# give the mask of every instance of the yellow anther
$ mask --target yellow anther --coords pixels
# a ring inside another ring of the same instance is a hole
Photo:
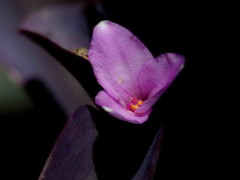
[[[132,105],[131,104],[130,109],[133,111],[139,108],[141,106],[137,105]]]
[[[139,100],[137,104],[139,105],[139,106],[143,104],[143,101],[141,100]]]
[[[143,101],[141,100],[139,100],[135,97],[131,97],[129,102],[128,109],[132,111],[134,111],[140,107],[143,103]]]
[[[77,48],[72,52],[75,54],[87,60],[88,60],[88,50],[86,48],[80,47],[82,48]]]

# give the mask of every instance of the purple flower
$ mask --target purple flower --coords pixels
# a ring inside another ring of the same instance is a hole
[[[163,54],[156,58],[154,58],[144,44],[128,30],[118,24],[108,21],[101,21],[94,29],[91,44],[88,55],[89,60],[92,65],[99,84],[105,89],[98,93],[95,99],[96,103],[113,116],[119,119],[133,123],[138,124],[144,123],[148,119],[152,106],[159,98],[168,87],[183,67],[185,59],[178,54],[170,53]]]

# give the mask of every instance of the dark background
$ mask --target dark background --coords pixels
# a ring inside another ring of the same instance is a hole
[[[105,0],[107,13],[108,11],[112,20],[121,24],[130,29],[135,35],[141,39],[155,56],[167,52],[174,52],[182,54],[186,57],[186,64],[182,72],[173,84],[160,100],[160,105],[154,110],[159,112],[160,120],[165,126],[165,132],[156,179],[174,179],[178,178],[187,179],[192,179],[221,176],[226,172],[217,168],[223,158],[219,158],[220,151],[217,147],[218,142],[225,140],[221,137],[222,133],[217,130],[222,121],[219,121],[218,115],[222,114],[217,107],[222,103],[219,98],[220,92],[216,90],[216,86],[221,78],[218,67],[222,62],[216,55],[219,50],[219,46],[223,45],[224,36],[219,36],[220,31],[218,27],[220,20],[223,25],[224,18],[222,18],[221,5],[204,2],[198,3],[193,2],[155,1],[127,1],[115,2],[109,0]]]
[[[219,117],[223,118],[224,114],[221,109],[223,102],[223,97],[217,85],[222,82],[224,78],[218,65],[222,63],[217,56],[225,36],[219,36],[219,26],[223,24],[222,8],[220,4],[176,2],[170,1],[130,1],[124,0],[120,1],[102,0],[106,15],[99,15],[94,8],[90,6],[87,12],[88,14],[90,30],[100,20],[106,18],[121,25],[132,31],[147,46],[154,56],[167,52],[179,53],[185,56],[186,62],[183,70],[166,93],[161,98],[158,104],[154,107],[154,111],[158,113],[159,121],[156,127],[164,125],[164,134],[160,157],[156,173],[156,179],[181,179],[214,178],[218,176],[224,176],[227,170],[222,166],[224,159],[220,144],[227,142],[224,131],[220,126],[228,123],[219,120]],[[67,84],[59,84],[52,88],[42,78],[29,78],[28,83],[24,85],[25,92],[31,97],[34,108],[24,113],[0,116],[2,123],[1,128],[3,133],[2,138],[2,149],[6,151],[1,155],[8,158],[3,164],[8,171],[8,180],[17,177],[21,179],[37,179],[54,142],[65,123],[67,117],[77,107],[77,103],[70,105],[59,99],[54,90],[58,88]],[[124,173],[124,168],[108,173]],[[154,131],[146,138],[146,145],[150,143],[149,139]],[[83,105],[86,100],[79,98]],[[118,159],[125,158],[118,154]],[[35,4],[24,1],[25,4]],[[58,1],[51,1],[51,3],[58,3]],[[27,8],[33,7],[37,8],[33,5]],[[131,170],[126,171],[131,174]],[[68,91],[67,95],[72,93]]]

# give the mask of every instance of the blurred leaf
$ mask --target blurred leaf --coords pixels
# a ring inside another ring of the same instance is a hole
[[[88,34],[87,24],[85,21],[83,12],[84,6],[78,5],[73,5],[69,6],[58,6],[45,9],[38,12],[33,13],[23,24],[20,30],[20,32],[28,37],[45,49],[49,53],[60,63],[77,79],[87,92],[93,99],[102,88],[98,84],[91,65],[88,61],[81,57],[76,55],[73,53],[77,48],[86,47],[88,48],[90,38]]]
[[[61,48],[57,45],[45,38],[38,34],[31,32],[26,31],[22,31],[23,35],[24,34],[30,38],[41,46],[48,52],[60,63],[77,79],[84,88],[91,98],[94,98],[101,89],[100,85],[99,85],[93,72],[92,66],[91,65],[88,61]]]
[[[34,11],[25,19],[20,28],[20,29],[24,30],[38,34],[47,38],[54,43],[59,45],[62,48],[72,52],[74,49],[82,47],[88,48],[90,41],[90,36],[87,21],[85,15],[86,5],[85,1],[80,3],[76,3],[50,6],[40,10]]]
[[[20,113],[2,114],[0,114],[1,124],[4,128],[1,132],[1,144],[3,148],[3,153],[6,158],[3,161],[4,166],[2,172],[6,173],[8,179],[23,179],[25,180],[38,178],[46,161],[59,134],[63,128],[66,122],[66,116],[61,107],[57,102],[53,94],[43,81],[39,79],[33,79],[29,80],[25,80],[23,86],[25,94],[30,98],[33,105],[33,108],[28,111]],[[19,109],[25,106],[23,101],[22,104],[18,104]],[[13,107],[15,105],[15,101],[11,101]]]
[[[34,78],[27,80],[24,86],[25,91],[31,99],[36,109],[42,114],[44,114],[48,116],[47,118],[51,119],[51,122],[47,121],[49,127],[52,122],[52,125],[56,128],[56,124],[60,124],[61,130],[64,125],[66,121],[67,117],[62,106],[61,105],[57,100],[54,93],[50,89],[42,80]],[[44,123],[44,120],[40,121]]]
[[[96,130],[89,110],[87,106],[85,106],[78,109],[68,121],[64,129],[60,135],[50,155],[40,176],[38,180],[97,180],[94,165],[92,158],[93,154],[93,145],[96,138],[98,134]]]
[[[152,180],[154,179],[154,175],[156,168],[160,151],[162,135],[163,135],[163,130],[164,129],[160,128],[157,133],[149,150],[141,166],[132,180]]]
[[[19,79],[21,78],[19,74],[14,70],[12,68],[12,70],[8,72],[0,67],[0,114],[13,114],[25,112],[30,110],[33,109],[33,105],[30,99],[24,91],[22,87],[21,86]]]

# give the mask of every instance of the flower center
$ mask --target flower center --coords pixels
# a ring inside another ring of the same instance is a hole
[[[143,103],[143,101],[141,100],[139,100],[135,97],[131,98],[133,97],[131,97],[127,107],[128,109],[129,110],[134,112],[134,111],[140,107]]]

